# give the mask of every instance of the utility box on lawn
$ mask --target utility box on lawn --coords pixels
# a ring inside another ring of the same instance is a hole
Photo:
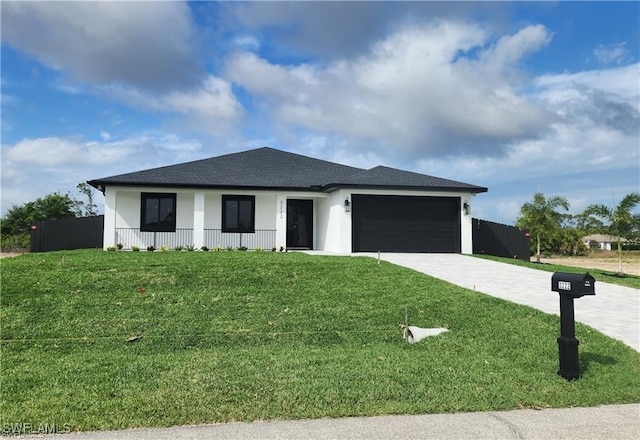
[[[551,284],[551,290],[559,293],[560,299],[560,336],[557,340],[559,348],[559,369],[558,374],[568,380],[573,380],[579,378],[580,374],[578,358],[578,348],[579,342],[575,337],[575,331],[574,298],[579,298],[586,295],[595,295],[595,281],[594,277],[587,273],[583,274],[557,272],[552,275]]]

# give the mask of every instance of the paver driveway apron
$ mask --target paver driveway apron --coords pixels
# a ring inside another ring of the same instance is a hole
[[[527,305],[548,313],[559,315],[559,295],[551,290],[551,279],[552,273],[458,254],[410,254],[382,253],[380,259],[409,268],[463,287],[520,304]],[[585,297],[575,301],[575,319],[592,327],[613,338],[620,340],[640,352],[640,291],[634,289],[601,282],[596,279],[595,289],[597,295]],[[353,254],[371,256],[377,258],[378,254]]]

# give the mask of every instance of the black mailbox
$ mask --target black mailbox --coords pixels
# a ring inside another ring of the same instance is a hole
[[[559,293],[560,301],[560,335],[557,339],[559,350],[559,369],[558,374],[568,380],[573,380],[579,378],[581,373],[579,368],[578,349],[579,342],[575,337],[574,299],[579,298],[585,295],[595,295],[595,281],[594,277],[587,273],[583,274],[557,272],[552,275],[551,284],[551,290]]]
[[[583,274],[557,272],[553,274],[551,281],[552,282],[551,291],[558,292],[562,295],[569,295],[575,298],[581,297],[585,295],[595,295],[595,281],[594,277],[587,273]]]

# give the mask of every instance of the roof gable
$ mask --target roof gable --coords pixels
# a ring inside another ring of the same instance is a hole
[[[87,183],[95,187],[109,185],[153,186],[166,187],[279,189],[331,191],[341,187],[400,188],[409,189],[480,192],[486,192],[486,188],[421,174],[380,166],[368,170],[335,163],[270,148],[265,147],[257,149],[190,162],[150,169],[92,180]]]

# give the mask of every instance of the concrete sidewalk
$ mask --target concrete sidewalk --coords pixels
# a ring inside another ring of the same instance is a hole
[[[383,253],[380,257],[385,261],[412,269],[457,285],[520,304],[527,305],[548,313],[559,315],[559,294],[551,291],[551,281],[552,273],[458,254],[405,254]],[[615,339],[617,339],[640,352],[640,291],[634,289],[606,283],[596,280],[595,289],[596,295],[579,298],[574,301],[576,321],[584,323]],[[353,254],[357,256],[361,255],[377,258],[378,254]]]

